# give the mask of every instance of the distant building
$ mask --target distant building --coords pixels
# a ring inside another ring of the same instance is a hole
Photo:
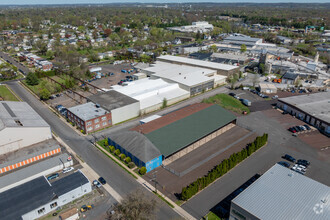
[[[207,23],[209,22],[203,21],[200,21],[196,22],[192,22],[192,25],[177,27],[170,27],[167,29],[174,31],[182,32],[187,33],[198,33],[198,32],[202,33],[206,33],[212,31],[214,27],[212,26],[214,25]]]
[[[48,139],[52,138],[51,128],[27,103],[23,102],[4,101],[0,101],[0,154],[4,154],[13,151],[18,150],[27,146],[41,142]]]
[[[254,220],[264,219],[271,220],[286,219],[313,220],[325,220],[329,219],[330,213],[330,188],[305,176],[295,172],[278,164],[276,164],[260,177],[246,189],[231,201],[230,215],[229,220],[245,219]]]
[[[294,73],[288,72],[288,71],[282,76],[281,80],[282,78],[282,83],[285,84],[294,85],[297,81],[299,79],[299,75]]]
[[[112,120],[111,113],[98,105],[91,102],[90,102],[83,104],[72,107],[67,110],[67,116],[70,122],[71,122],[78,126],[76,127],[80,130],[82,130],[86,133],[90,133],[96,131],[112,125]]]
[[[297,118],[317,128],[326,135],[330,136],[330,92],[322,92],[318,93],[282,98],[278,99],[277,107],[284,110]]]
[[[37,178],[4,192],[0,193],[1,217],[3,219],[20,219],[27,220],[39,218],[79,198],[92,191],[91,184],[84,174],[80,170],[51,183],[43,176]]]
[[[239,69],[239,67],[230,65],[211,62],[199,60],[184,57],[176,56],[167,55],[158,57],[157,56],[157,60],[160,61],[168,63],[191,66],[216,70],[217,74],[227,76],[231,75],[235,73],[238,73]]]

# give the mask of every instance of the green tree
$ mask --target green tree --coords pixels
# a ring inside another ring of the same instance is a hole
[[[246,52],[247,48],[245,44],[242,44],[241,47],[241,49],[240,49],[242,53],[245,52]]]
[[[125,154],[121,154],[120,157],[121,160],[124,161],[126,157],[126,155]]]
[[[211,45],[210,47],[210,51],[213,52],[217,52],[217,50],[218,50],[216,45]]]
[[[127,164],[131,162],[131,158],[130,157],[126,157],[125,160],[125,161]]]
[[[31,86],[37,85],[39,84],[39,80],[35,73],[33,72],[29,72],[26,78],[26,83]]]
[[[166,108],[167,106],[167,99],[165,98],[163,99],[162,108]]]
[[[115,153],[118,157],[119,156],[121,152],[119,151],[121,150],[117,149],[116,148]]]
[[[51,94],[50,93],[46,88],[43,88],[40,92],[40,99],[44,100],[48,100]]]
[[[139,171],[140,174],[142,175],[146,174],[147,170],[146,167],[141,167]]]

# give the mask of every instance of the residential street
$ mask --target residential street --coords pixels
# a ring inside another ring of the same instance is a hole
[[[103,176],[107,181],[119,194],[123,196],[138,189],[143,190],[147,195],[152,196],[152,194],[135,181],[136,180],[132,177],[116,164],[97,149],[91,144],[88,138],[80,136],[63,122],[58,117],[17,82],[9,82],[8,84],[13,91],[24,101],[25,101],[44,119],[50,124],[53,131],[78,154],[80,158],[84,161],[101,176]],[[159,219],[176,219],[181,217],[176,213],[166,204],[157,198],[160,202],[160,208],[157,214]]]
[[[11,56],[9,56],[5,53],[1,51],[0,52],[0,57],[4,59],[6,61],[15,66],[20,70],[21,70],[20,72],[24,74],[25,75],[26,75],[30,72],[29,69],[20,63],[15,61]]]

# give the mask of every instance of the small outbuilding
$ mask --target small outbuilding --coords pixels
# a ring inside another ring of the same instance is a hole
[[[268,83],[261,83],[260,82],[259,87],[260,92],[268,94],[277,93],[277,88],[274,84]]]

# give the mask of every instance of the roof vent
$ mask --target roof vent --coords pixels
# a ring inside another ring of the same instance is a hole
[[[186,79],[186,77],[183,78]]]
[[[178,74],[181,75],[181,73]]]
[[[95,104],[96,109],[97,108],[100,108],[100,105],[99,104]]]

